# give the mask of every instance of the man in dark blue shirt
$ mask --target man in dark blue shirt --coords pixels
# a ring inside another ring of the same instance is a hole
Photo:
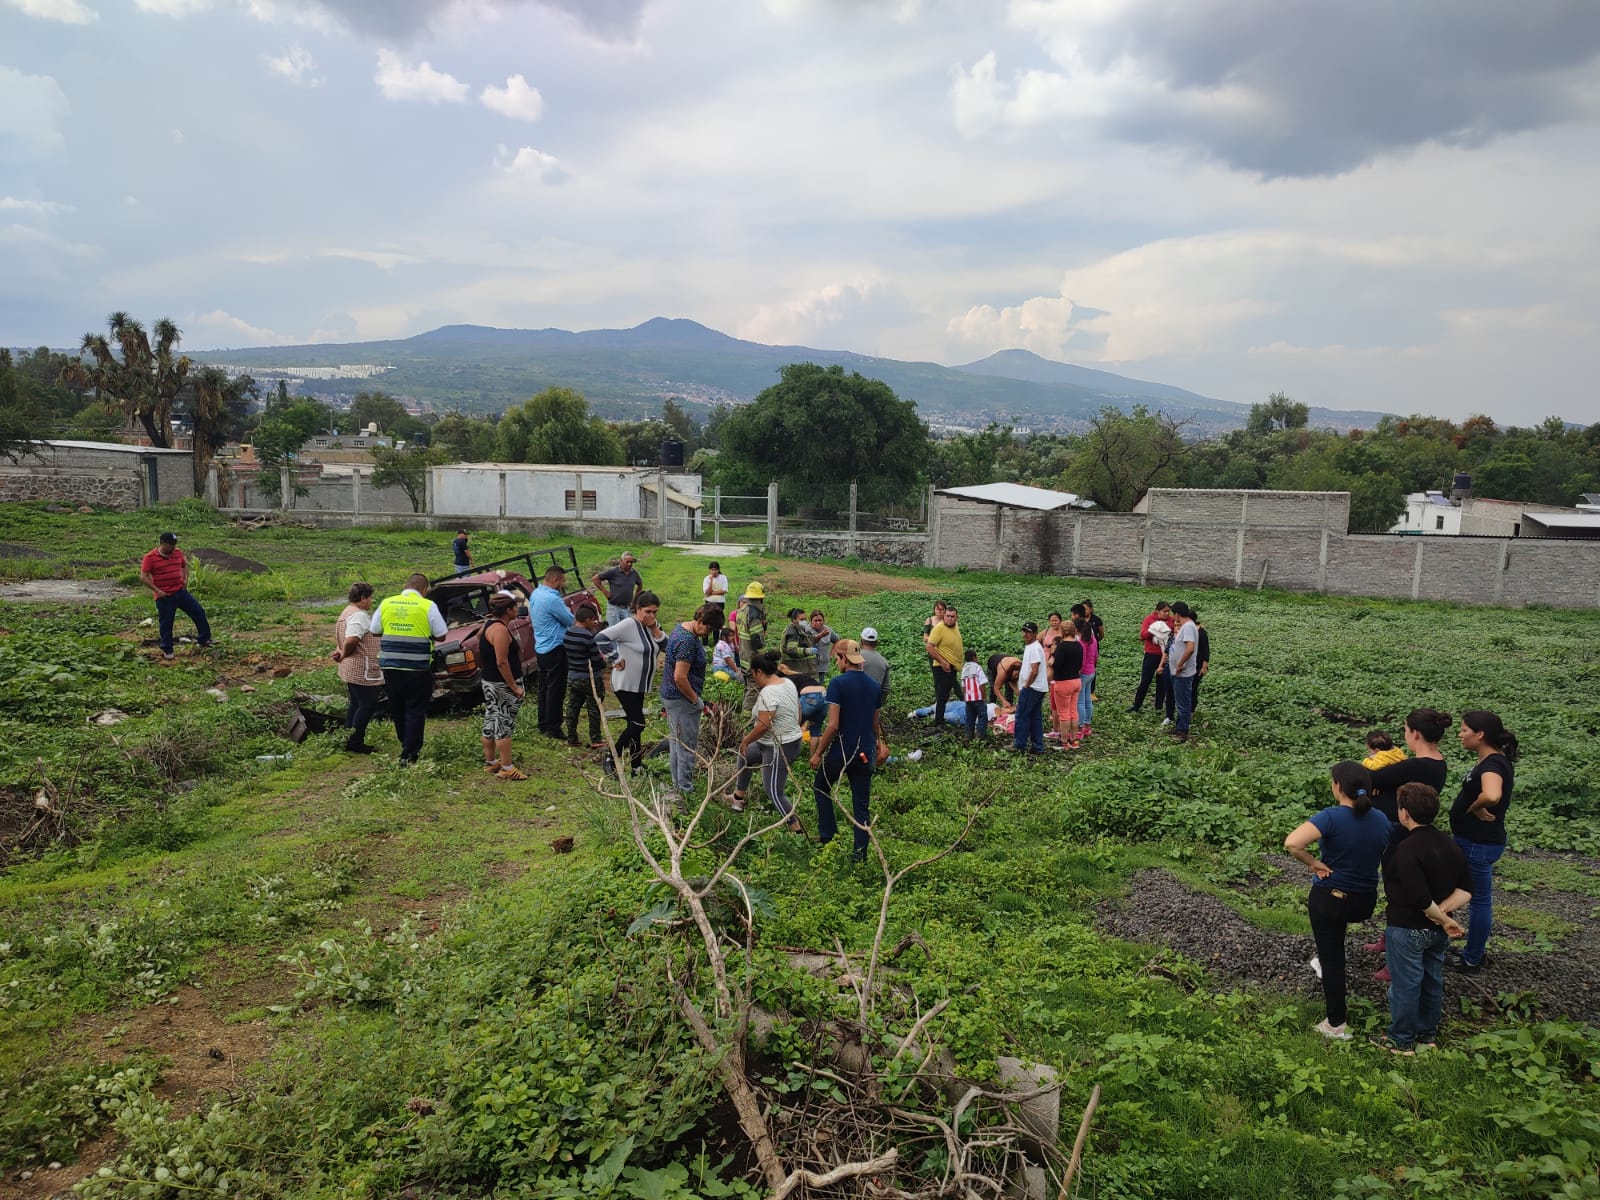
[[[832,792],[841,775],[849,779],[852,796],[852,816],[854,827],[853,860],[864,861],[869,840],[871,778],[885,745],[880,719],[882,692],[878,683],[863,671],[864,657],[857,642],[847,639],[833,645],[833,658],[839,674],[827,684],[827,724],[814,743],[810,762],[815,771],[813,787],[818,813],[818,841],[828,843],[837,831]]]
[[[460,576],[468,574],[474,566],[469,546],[469,535],[466,529],[460,529],[452,542],[455,575]]]

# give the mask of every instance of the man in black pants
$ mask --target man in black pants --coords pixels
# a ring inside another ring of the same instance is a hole
[[[564,644],[566,632],[575,623],[562,595],[566,571],[553,564],[545,569],[541,585],[536,588],[530,604],[530,611],[539,676],[537,696],[538,728],[543,735],[564,741],[563,706],[567,685],[567,666]]]
[[[379,661],[400,746],[400,764],[405,767],[416,763],[423,744],[427,707],[433,691],[432,642],[447,635],[447,626],[435,603],[426,599],[428,579],[419,573],[411,575],[401,593],[383,600],[372,620],[369,631],[379,637]]]
[[[958,626],[958,613],[955,605],[947,603],[940,622],[934,625],[925,638],[925,647],[930,657],[934,686],[934,713],[941,718],[946,705],[954,694],[957,677],[964,663],[964,646]],[[938,732],[944,732],[943,719],[936,719],[935,725]]]
[[[1158,601],[1154,609],[1142,622],[1140,634],[1143,645],[1143,657],[1140,680],[1135,697],[1128,711],[1137,713],[1141,709],[1152,680],[1156,680],[1155,708],[1161,708],[1166,700],[1165,676],[1162,667],[1164,656],[1164,647],[1152,636],[1151,627],[1159,621],[1170,629],[1170,605],[1163,600]]]
[[[833,645],[833,659],[839,672],[827,686],[827,722],[821,736],[814,740],[810,763],[815,770],[813,788],[818,816],[818,842],[827,843],[837,833],[832,791],[842,775],[849,780],[852,796],[853,860],[864,862],[869,841],[871,779],[881,757],[888,756],[879,715],[883,695],[879,684],[863,671],[864,659],[857,642],[846,639]]]

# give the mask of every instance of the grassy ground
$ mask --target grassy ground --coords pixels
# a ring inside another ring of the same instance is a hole
[[[291,748],[281,737],[294,693],[338,693],[326,646],[344,588],[357,577],[390,591],[409,570],[446,570],[445,536],[377,531],[238,530],[197,506],[92,518],[8,504],[0,512],[8,577],[122,580],[161,530],[271,567],[263,576],[205,572],[196,588],[223,637],[218,652],[156,663],[140,595],[68,605],[0,603],[0,834],[9,848],[36,818],[38,790],[52,788],[54,848],[33,840],[13,852],[0,882],[0,1159],[21,1195],[46,1195],[85,1174],[92,1194],[177,1195],[197,1186],[244,1195],[721,1195],[744,1190],[710,1066],[677,1020],[663,979],[667,943],[626,929],[654,900],[618,806],[596,792],[597,764],[527,737],[518,754],[534,779],[515,789],[483,775],[471,716],[432,720],[422,766],[406,773],[391,765],[392,734],[372,761],[351,761],[330,734]],[[978,809],[961,850],[912,875],[897,889],[889,938],[917,930],[928,950],[903,959],[897,980],[925,1005],[950,1002],[932,1032],[976,1079],[1008,1052],[1061,1066],[1066,1112],[1103,1088],[1082,1194],[1104,1196],[1592,1195],[1600,1037],[1514,985],[1451,1008],[1445,1048],[1427,1059],[1395,1060],[1362,1046],[1329,1046],[1308,1031],[1320,1013],[1301,982],[1239,987],[1156,945],[1129,945],[1100,933],[1098,913],[1156,866],[1267,931],[1306,934],[1300,887],[1263,868],[1263,853],[1324,800],[1326,763],[1356,754],[1367,723],[1394,729],[1411,705],[1497,708],[1524,739],[1512,844],[1504,866],[1503,956],[1532,965],[1569,952],[1586,923],[1533,903],[1557,892],[1581,905],[1600,893],[1595,861],[1597,664],[1588,614],[1481,610],[1219,591],[1196,598],[1215,645],[1197,741],[1180,750],[1123,712],[1137,667],[1137,624],[1154,593],[1099,583],[1090,589],[1113,634],[1098,687],[1104,704],[1087,751],[1020,768],[995,751],[929,743],[921,763],[896,763],[873,789],[887,852],[899,864],[946,847]],[[736,588],[758,577],[781,606],[822,606],[843,634],[876,624],[896,669],[894,713],[929,700],[916,635],[936,594],[959,600],[970,645],[1010,647],[1019,622],[1082,598],[1083,582],[905,571],[864,572],[750,555],[723,560]],[[777,946],[860,947],[869,940],[881,883],[832,847],[774,835],[743,857],[743,876],[773,902],[760,930],[761,1000],[792,1015],[766,1053],[774,1104],[805,1110],[794,1074],[813,1024],[849,1001],[845,992],[791,972]],[[637,545],[643,577],[678,617],[696,602],[705,557]],[[586,577],[624,547],[586,542],[578,551]],[[519,552],[524,540],[475,537],[479,559]],[[896,717],[896,749],[920,746],[925,732]],[[84,721],[111,706],[129,719],[103,728]],[[1381,1014],[1358,1000],[1357,1022],[1376,1031]]]

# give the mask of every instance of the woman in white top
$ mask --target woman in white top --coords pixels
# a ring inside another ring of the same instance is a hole
[[[802,750],[798,695],[794,686],[779,673],[776,657],[768,652],[753,657],[750,666],[751,677],[759,689],[753,709],[755,724],[740,744],[739,767],[731,808],[736,812],[744,811],[746,794],[752,775],[759,769],[764,790],[779,812],[788,818],[787,829],[801,834],[805,831],[785,793],[790,767]]]
[[[708,573],[702,584],[704,602],[721,608],[725,606],[728,589],[728,577],[721,573],[720,565],[714,561],[708,564]]]
[[[383,679],[378,663],[379,639],[370,633],[371,613],[374,602],[374,588],[369,583],[357,582],[349,589],[347,606],[336,621],[334,662],[338,664],[338,676],[347,686],[348,701],[345,725],[349,732],[344,748],[349,752],[361,754],[371,753],[373,748],[365,742],[365,733],[381,702]]]

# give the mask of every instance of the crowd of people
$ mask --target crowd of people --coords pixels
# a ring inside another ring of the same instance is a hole
[[[834,791],[848,783],[855,859],[868,852],[872,779],[890,756],[881,714],[891,694],[890,668],[872,626],[852,640],[833,631],[822,611],[790,608],[776,641],[771,638],[764,587],[751,581],[730,609],[728,579],[713,562],[702,584],[702,601],[690,618],[663,628],[660,597],[646,587],[631,553],[594,576],[606,613],[585,596],[569,605],[562,566],[550,565],[531,596],[504,590],[490,597],[479,635],[484,770],[505,781],[528,779],[511,758],[527,665],[511,626],[522,610],[530,617],[538,676],[538,732],[573,746],[604,747],[601,701],[608,686],[625,716],[612,770],[642,769],[648,702],[657,698],[668,725],[669,803],[681,804],[694,786],[708,673],[744,683],[751,723],[740,742],[728,807],[742,812],[757,781],[787,830],[806,832],[786,786],[808,743],[819,843],[837,837]],[[1449,714],[1425,706],[1407,714],[1400,747],[1382,730],[1366,735],[1367,758],[1337,762],[1330,770],[1331,803],[1287,834],[1283,847],[1313,873],[1306,904],[1326,1010],[1317,1032],[1348,1041],[1347,932],[1375,913],[1381,888],[1386,905],[1382,938],[1364,948],[1385,955],[1378,977],[1389,985],[1390,1020],[1377,1044],[1400,1056],[1435,1047],[1442,1013],[1444,969],[1471,975],[1486,968],[1493,917],[1493,870],[1506,848],[1505,817],[1513,795],[1518,740],[1494,711],[1463,712],[1456,737],[1473,760],[1448,811],[1450,835],[1435,827],[1448,772],[1440,744],[1452,725]],[[1088,600],[1020,626],[1020,652],[981,653],[965,644],[955,603],[939,600],[923,625],[922,642],[930,664],[933,705],[912,711],[975,739],[998,727],[1021,755],[1042,754],[1049,738],[1068,751],[1092,734],[1105,627]],[[433,687],[433,645],[449,631],[419,572],[379,604],[369,582],[353,583],[335,625],[333,658],[348,692],[346,750],[371,754],[366,734],[386,698],[404,766],[418,761]],[[1192,604],[1158,602],[1140,624],[1142,669],[1127,712],[1140,713],[1148,696],[1176,741],[1187,741],[1210,659],[1209,636]],[[212,639],[206,615],[187,590],[190,567],[170,532],[141,561],[140,576],[157,603],[162,657],[172,658],[174,614],[189,614],[203,647]],[[453,545],[457,573],[473,567],[465,533]],[[1450,939],[1465,936],[1461,952],[1447,956]]]

